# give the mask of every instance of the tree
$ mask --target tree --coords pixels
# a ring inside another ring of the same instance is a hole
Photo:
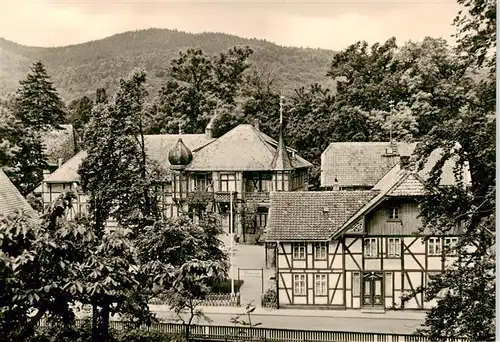
[[[207,319],[197,307],[210,291],[210,286],[214,281],[226,279],[229,266],[228,255],[222,250],[223,245],[217,236],[222,232],[215,217],[209,213],[204,213],[200,215],[199,224],[194,224],[190,218],[184,215],[179,217],[156,222],[145,229],[141,235],[137,237],[138,258],[140,261],[143,272],[148,275],[149,282],[143,289],[149,293],[150,297],[165,297],[169,305],[183,322],[186,327],[185,339],[189,342],[189,329],[195,319]],[[187,320],[183,317],[187,315]]]
[[[58,129],[64,121],[64,105],[52,84],[43,64],[38,61],[32,65],[26,79],[20,81],[21,87],[17,90],[14,100],[6,105],[7,110],[11,110],[14,120],[10,115],[6,118],[10,124],[10,146],[15,145],[17,147],[8,160],[3,156],[3,162],[8,168],[7,173],[20,192],[25,196],[37,186],[43,178],[43,170],[48,168],[47,159],[41,136],[47,129]]]
[[[30,67],[30,71],[27,75],[26,79],[19,82],[21,86],[17,91],[15,105],[15,114],[26,127],[30,127],[37,131],[43,130],[49,127],[58,128],[64,121],[65,114],[64,111],[64,105],[56,90],[53,86],[47,73],[45,67],[41,61],[37,61]]]
[[[456,36],[458,45],[457,48],[460,53],[473,64],[479,67],[485,66],[494,67],[496,60],[496,1],[470,0],[459,0],[457,1],[463,8],[454,19],[454,24],[457,28]]]
[[[88,155],[81,165],[79,171],[83,191],[91,196],[92,223],[103,228],[107,219],[111,217],[117,220],[120,225],[132,229],[135,235],[144,226],[152,223],[153,216],[158,214],[157,208],[151,195],[151,181],[148,170],[148,164],[142,124],[145,98],[147,94],[144,85],[147,78],[143,70],[135,70],[127,79],[121,80],[112,103],[100,103],[94,107],[92,117],[86,132],[85,142]]]
[[[469,13],[464,18],[461,11],[455,21],[459,32],[458,54],[469,56],[461,60],[464,66],[453,74],[451,89],[461,94],[460,101],[448,101],[437,111],[440,115],[432,127],[423,137],[423,144],[416,151],[417,165],[422,166],[432,151],[438,148],[442,151],[427,183],[429,194],[421,203],[424,227],[438,234],[445,234],[459,225],[464,231],[455,249],[458,256],[457,261],[447,270],[433,279],[425,290],[427,300],[436,300],[436,304],[427,315],[422,332],[431,337],[462,336],[475,340],[495,340],[495,257],[493,232],[495,219],[496,167],[495,161],[496,149],[495,128],[496,124],[495,111],[496,86],[495,77],[496,68],[489,61],[488,51],[496,48],[495,24],[496,7],[492,2],[459,0],[460,4],[469,6]],[[443,187],[440,183],[442,165],[448,160],[455,161],[455,175],[457,186]],[[470,170],[471,184],[467,188],[461,172],[465,166]],[[478,77],[471,68],[484,65],[490,66],[489,70]]]
[[[90,119],[92,111],[93,104],[91,100],[86,96],[82,97],[82,98],[75,100],[70,103],[68,107],[69,115],[68,121],[72,124],[74,129],[78,134],[79,136],[83,134],[85,127],[88,123]]]
[[[178,130],[179,123],[181,123],[185,133],[197,133],[203,130],[213,115],[215,109],[222,105],[234,105],[243,81],[243,74],[248,67],[247,59],[253,51],[247,47],[235,47],[217,56],[208,56],[200,49],[189,49],[185,52],[180,52],[179,57],[172,60],[168,73],[169,79],[159,92],[154,104],[148,127],[148,133],[172,133]]]

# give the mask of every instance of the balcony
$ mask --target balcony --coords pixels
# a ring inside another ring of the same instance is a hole
[[[231,194],[230,192],[220,191],[214,193],[214,197],[216,201],[221,202],[230,202]],[[234,192],[232,193],[233,197],[233,201],[236,201],[237,197],[237,192]]]
[[[270,197],[269,192],[246,192],[244,197],[245,201],[249,202],[258,203],[269,203],[270,199]]]

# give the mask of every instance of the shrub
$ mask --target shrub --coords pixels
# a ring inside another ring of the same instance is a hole
[[[210,284],[208,285],[210,286],[213,293],[221,293],[226,294],[231,293],[231,281],[230,279],[226,279],[222,281],[217,281]],[[238,293],[240,289],[244,282],[243,280],[234,280],[234,293]]]
[[[273,308],[277,308],[277,303],[278,305],[277,298],[277,293],[276,289],[272,288],[269,288],[264,294],[262,298],[262,306],[265,307]]]

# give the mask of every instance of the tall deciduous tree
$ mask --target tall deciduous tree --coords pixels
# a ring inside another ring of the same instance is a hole
[[[427,315],[422,332],[434,338],[458,335],[481,341],[495,340],[495,263],[494,238],[491,233],[495,231],[496,157],[496,106],[496,86],[495,67],[489,54],[496,49],[496,3],[479,0],[459,0],[460,4],[467,6],[465,15],[462,11],[455,21],[459,34],[458,52],[467,68],[457,69],[451,80],[453,92],[461,93],[460,101],[445,100],[445,105],[436,108],[440,115],[423,138],[423,145],[416,151],[420,167],[436,147],[442,150],[441,157],[432,171],[428,184],[431,193],[421,204],[424,226],[439,234],[445,234],[458,225],[462,226],[464,231],[455,248],[458,255],[457,261],[447,270],[433,279],[425,290],[426,298],[438,302]],[[457,187],[440,187],[441,165],[449,159],[455,160]],[[465,166],[470,170],[471,184],[465,188],[465,180],[460,172]],[[483,66],[489,68],[476,75],[471,68]]]
[[[79,170],[82,189],[92,197],[92,219],[94,224],[104,227],[106,220],[112,216],[120,224],[130,228],[139,227],[151,218],[155,211],[155,207],[150,196],[150,181],[148,177],[146,151],[142,126],[142,118],[144,110],[144,102],[147,94],[145,88],[146,74],[141,70],[135,70],[127,79],[121,80],[112,103],[98,104],[94,107],[92,118],[87,129],[86,138],[87,157],[82,163]]]
[[[248,67],[247,59],[253,51],[247,47],[235,47],[217,56],[208,56],[200,49],[189,49],[185,52],[181,52],[178,58],[172,60],[168,75],[169,79],[159,92],[155,102],[148,126],[148,133],[172,133],[177,131],[180,122],[185,133],[198,133],[203,130],[213,115],[215,108],[219,105],[234,105],[236,98],[240,92],[243,81],[243,73]]]

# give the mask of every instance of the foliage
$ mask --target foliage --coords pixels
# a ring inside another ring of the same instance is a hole
[[[457,27],[458,31],[456,35],[458,45],[457,48],[462,55],[472,63],[480,67],[484,65],[491,67],[495,67],[496,57],[496,11],[497,3],[494,1],[480,0],[458,0],[457,2],[462,6],[462,10],[458,14],[454,21],[454,25]]]
[[[64,122],[65,113],[64,112],[64,105],[52,83],[48,75],[45,67],[41,61],[36,61],[30,68],[30,72],[27,74],[26,79],[20,81],[20,87],[17,91],[14,109],[16,117],[20,120],[24,126],[31,127],[38,132],[48,127],[58,128],[60,124]]]
[[[83,191],[92,197],[92,223],[102,227],[109,217],[116,219],[118,223],[132,229],[135,235],[141,227],[152,222],[152,216],[157,210],[150,192],[152,181],[148,175],[148,167],[142,127],[142,118],[146,93],[144,86],[146,76],[143,70],[135,70],[126,80],[121,80],[112,103],[99,103],[93,109],[92,117],[87,129],[85,137],[87,156],[80,166],[79,172]]]
[[[207,56],[200,48],[189,49],[185,52],[180,52],[179,57],[172,60],[168,73],[169,78],[158,94],[151,115],[149,131],[155,133],[176,132],[181,124],[185,133],[197,133],[203,130],[213,115],[214,110],[221,104],[234,105],[236,96],[240,93],[240,88],[243,81],[243,73],[248,67],[247,59],[253,53],[249,47],[234,47],[216,56]]]
[[[231,293],[231,280],[229,279],[225,279],[220,281],[208,282],[208,286],[210,287],[210,292],[213,293],[226,294]],[[244,282],[244,280],[234,280],[234,293],[238,293],[240,289]]]
[[[154,96],[164,84],[170,60],[177,57],[179,52],[192,47],[199,47],[209,54],[217,54],[234,46],[250,46],[255,52],[250,58],[252,69],[260,69],[266,65],[271,69],[275,69],[275,84],[286,93],[292,93],[293,89],[302,86],[305,82],[309,83],[322,82],[330,59],[334,52],[329,50],[283,47],[263,40],[242,38],[220,33],[208,33],[194,34],[164,29],[149,29],[122,33],[100,40],[78,45],[51,48],[31,47],[24,46],[2,39],[0,43],[4,54],[8,54],[10,58],[4,58],[1,67],[2,83],[5,91],[12,91],[28,68],[27,64],[39,59],[43,61],[54,76],[54,83],[68,103],[84,96],[91,97],[96,87],[111,89],[117,88],[119,79],[125,77],[135,68],[144,68],[150,77],[147,91]]]
[[[249,328],[256,327],[262,325],[261,321],[257,323],[252,322],[251,314],[254,312],[256,308],[254,304],[253,306],[253,301],[251,301],[251,302],[247,304],[245,308],[245,312],[239,315],[235,316],[230,319],[230,323],[237,325],[241,325],[251,327]],[[247,316],[246,317],[247,320],[242,319],[243,316]]]
[[[0,143],[2,150],[0,154],[0,165],[6,169],[8,175],[22,194],[26,195],[34,189],[43,178],[43,170],[48,168],[47,158],[42,140],[42,136],[48,129],[59,128],[64,119],[64,105],[52,84],[43,64],[38,61],[32,65],[30,70],[25,79],[20,81],[20,87],[13,98],[4,102],[0,106],[0,132],[2,137]]]
[[[495,268],[494,237],[496,178],[495,100],[496,76],[494,66],[478,78],[470,67],[489,64],[487,50],[496,49],[495,20],[491,15],[497,7],[484,1],[458,1],[469,7],[469,16],[466,20],[460,13],[455,23],[462,38],[459,40],[458,53],[470,56],[460,61],[460,67],[453,70],[446,93],[446,100],[433,110],[440,115],[433,115],[432,126],[422,138],[423,143],[416,151],[417,166],[421,167],[435,149],[441,149],[440,157],[432,171],[427,183],[430,195],[420,202],[424,227],[436,234],[445,234],[459,226],[464,231],[455,248],[458,257],[451,267],[431,281],[425,290],[426,300],[436,300],[436,306],[428,313],[422,331],[431,337],[464,336],[474,340],[495,340]],[[446,160],[454,161],[456,186],[441,186],[441,168]],[[466,168],[470,170],[471,184],[467,185],[462,171]]]
[[[277,308],[278,304],[277,292],[275,288],[269,288],[264,294],[262,299],[263,303],[263,306],[266,307]]]
[[[199,219],[199,224],[194,224],[186,215],[164,221],[158,221],[151,226],[147,227],[137,239],[138,257],[141,263],[143,271],[149,278],[148,282],[143,289],[149,293],[151,298],[161,296],[166,297],[168,304],[186,326],[186,340],[189,340],[189,328],[194,321],[208,318],[197,307],[210,291],[209,284],[226,279],[229,266],[227,254],[222,250],[222,242],[216,237],[221,233],[216,220],[211,214],[205,214]]]

